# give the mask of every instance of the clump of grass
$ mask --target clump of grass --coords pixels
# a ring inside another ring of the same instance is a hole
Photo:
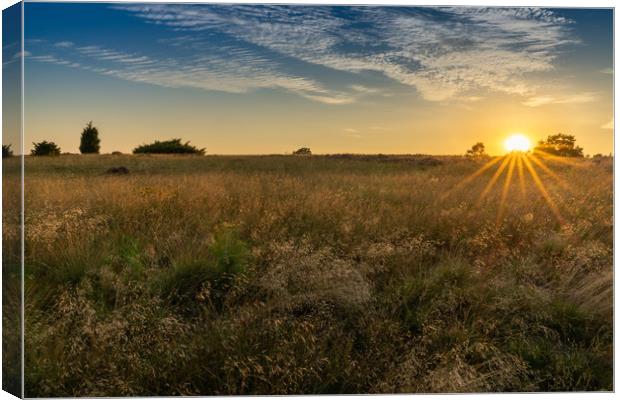
[[[232,274],[238,274],[244,272],[247,266],[249,256],[249,252],[246,244],[240,239],[238,231],[233,227],[225,226],[214,233],[213,239],[209,247],[209,252],[214,265],[214,270],[219,273]]]
[[[232,227],[225,227],[216,231],[207,249],[207,256],[201,259],[191,259],[183,258],[175,263],[167,270],[160,273],[155,285],[156,289],[162,297],[169,300],[172,304],[177,305],[185,309],[194,309],[198,305],[206,304],[220,311],[224,303],[226,295],[234,286],[239,276],[244,274],[248,265],[249,253],[246,244],[240,239],[237,231]]]
[[[29,366],[26,378],[26,395],[71,397],[83,395],[98,396],[144,395],[161,393],[184,394],[181,382],[183,378],[174,371],[190,357],[181,343],[188,326],[172,314],[155,298],[141,297],[111,312],[103,314],[97,312],[92,300],[94,287],[83,283],[77,291],[66,290],[58,296],[51,313],[43,314],[28,308],[29,342],[26,362]]]

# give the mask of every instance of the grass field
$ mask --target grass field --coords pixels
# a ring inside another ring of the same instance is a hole
[[[516,176],[506,190],[503,175],[488,189],[496,167],[460,184],[485,163],[457,157],[323,156],[99,156],[26,157],[25,216],[26,258],[26,396],[78,396],[450,392],[612,390],[612,251],[613,245],[612,160],[544,161],[558,177],[538,168],[540,177],[562,220],[555,215],[531,176],[525,173],[522,189]],[[5,214],[3,234],[6,241],[18,235],[18,220]],[[18,159],[4,160],[5,181],[18,180]],[[127,166],[129,175],[107,175],[107,168]]]

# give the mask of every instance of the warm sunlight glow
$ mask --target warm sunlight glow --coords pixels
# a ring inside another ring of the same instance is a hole
[[[516,151],[523,152],[530,150],[531,146],[530,141],[527,137],[521,134],[514,134],[506,139],[504,144],[507,151],[512,152]]]

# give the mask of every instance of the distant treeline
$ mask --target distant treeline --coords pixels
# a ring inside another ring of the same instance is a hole
[[[559,133],[554,135],[550,135],[545,139],[540,141],[532,150],[533,152],[562,157],[584,157],[583,148],[576,145],[576,138],[572,135]],[[132,150],[133,154],[184,154],[205,155],[207,149],[194,147],[189,141],[184,142],[179,138],[161,141],[157,140],[151,143],[139,145]],[[100,145],[99,132],[90,120],[82,131],[80,138],[80,154],[100,154]],[[61,148],[52,141],[44,140],[34,144],[30,154],[34,156],[56,156],[62,153]],[[469,158],[488,158],[484,143],[478,142],[465,152],[465,156]],[[312,150],[307,147],[302,147],[292,152],[293,155],[302,156],[312,156]],[[2,155],[4,159],[13,156],[12,144],[2,145]],[[351,158],[352,154],[338,154],[331,157]],[[594,155],[595,159],[604,155],[599,153]],[[398,162],[403,160],[397,160],[392,157],[389,161]],[[123,154],[119,151],[115,151],[111,154]]]

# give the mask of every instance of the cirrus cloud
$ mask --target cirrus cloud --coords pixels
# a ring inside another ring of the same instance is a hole
[[[161,26],[178,36],[159,40],[159,45],[185,50],[182,54],[171,58],[107,48],[90,44],[78,46],[68,41],[57,42],[56,47],[69,62],[87,66],[124,79],[170,87],[191,87],[237,93],[264,88],[277,88],[290,91],[307,99],[328,104],[348,104],[382,91],[363,80],[366,72],[379,73],[396,84],[413,88],[427,101],[438,101],[463,97],[468,91],[485,90],[527,96],[526,103],[538,105],[556,101],[541,97],[528,79],[528,74],[553,70],[556,59],[565,46],[579,42],[572,33],[570,21],[549,10],[530,8],[477,8],[455,7],[422,8],[406,7],[339,7],[313,6],[182,4],[123,4],[110,7],[131,14],[148,23]],[[351,82],[340,86],[308,71],[317,68],[332,73],[347,74]],[[54,59],[61,59],[61,54],[53,54]]]
[[[598,98],[594,93],[586,92],[588,93],[583,93],[557,97],[549,95],[538,96],[532,97],[523,102],[523,104],[529,107],[536,107],[549,104],[580,104],[589,103],[594,101]]]

